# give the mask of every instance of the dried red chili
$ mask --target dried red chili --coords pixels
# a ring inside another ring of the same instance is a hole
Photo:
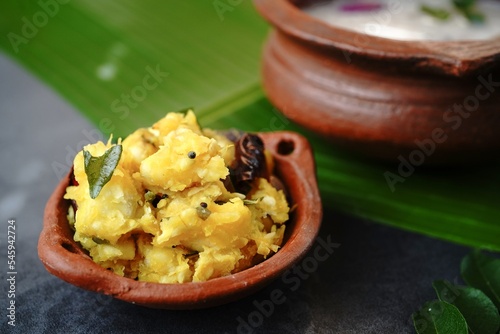
[[[267,177],[267,171],[266,158],[264,152],[264,144],[262,140],[258,135],[245,133],[235,142],[235,160],[230,169],[230,179],[236,191],[241,193],[246,194],[251,190],[253,180],[258,177]]]

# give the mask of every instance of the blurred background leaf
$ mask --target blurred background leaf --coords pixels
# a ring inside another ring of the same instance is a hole
[[[117,136],[125,136],[138,127],[147,126],[171,111],[194,107],[202,125],[220,129],[233,127],[254,131],[266,131],[288,129],[302,132],[311,140],[317,161],[319,183],[325,208],[341,211],[382,223],[470,246],[500,251],[500,207],[498,163],[479,170],[432,171],[419,169],[392,193],[385,180],[384,171],[396,172],[396,166],[384,165],[355,156],[332,146],[310,132],[300,129],[281,116],[266,99],[261,89],[259,68],[261,49],[269,29],[266,23],[255,11],[250,0],[235,1],[217,0],[182,1],[82,0],[51,0],[27,1],[3,0],[0,5],[0,48],[50,85],[75,106],[105,134],[113,133]]]

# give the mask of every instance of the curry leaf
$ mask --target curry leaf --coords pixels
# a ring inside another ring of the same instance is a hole
[[[461,263],[461,273],[462,277],[467,284],[483,291],[500,310],[500,259],[496,259],[485,255],[478,250],[475,250],[464,258]]]
[[[475,9],[476,0],[454,0],[452,1],[454,5],[471,23],[475,24],[480,23],[484,23],[485,19],[485,18],[484,14],[480,12]]]
[[[454,0],[452,1],[455,6],[455,7],[463,9],[464,8],[469,8],[475,5],[476,0]]]
[[[422,12],[423,12],[437,19],[442,20],[446,20],[450,18],[450,12],[446,10],[441,8],[437,8],[425,5],[422,5],[421,8]]]
[[[87,151],[83,150],[84,158],[85,172],[86,172],[89,185],[89,193],[91,198],[94,199],[98,196],[103,187],[108,183],[120,159],[122,151],[122,145],[115,145],[106,151],[102,156],[94,157]]]
[[[468,334],[468,329],[467,324],[464,318],[458,309],[453,305],[443,301],[436,300],[427,303],[418,311],[412,315],[415,328],[418,334]]]
[[[495,334],[499,328],[500,324],[500,317],[497,309],[493,303],[481,290],[470,287],[454,285],[448,281],[442,280],[434,281],[433,286],[440,300],[450,303],[457,307],[465,319],[471,332],[475,334]]]
[[[463,12],[465,17],[472,23],[484,23],[485,19],[485,17],[483,13],[470,9],[468,10],[466,10]]]

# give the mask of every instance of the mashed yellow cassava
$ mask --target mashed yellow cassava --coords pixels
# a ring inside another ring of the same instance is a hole
[[[187,114],[170,113],[151,127],[139,129],[121,142],[122,148],[121,158],[110,179],[94,200],[89,195],[89,184],[85,170],[83,152],[79,152],[74,160],[74,172],[75,184],[67,188],[65,198],[75,202],[76,211],[71,208],[68,217],[75,230],[74,239],[84,247],[96,263],[120,275],[139,280],[164,283],[176,283],[203,281],[237,272],[247,268],[277,251],[282,241],[289,210],[283,191],[274,188],[266,178],[257,178],[253,181],[251,190],[245,195],[226,189],[224,180],[229,177],[229,168],[235,159],[235,146],[233,142],[213,131],[200,129],[194,114],[190,110]],[[84,147],[94,158],[102,155],[114,144],[98,142]]]

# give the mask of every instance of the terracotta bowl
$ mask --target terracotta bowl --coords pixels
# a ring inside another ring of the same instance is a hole
[[[470,161],[484,161],[500,148],[500,109],[500,37],[492,40],[448,42],[434,41],[401,41],[376,37],[335,27],[305,13],[300,7],[315,1],[285,0],[254,0],[257,9],[274,27],[264,47],[262,69],[264,90],[273,104],[293,121],[325,136],[335,144],[342,145],[366,155],[395,161],[400,154],[407,158],[416,150],[423,151],[427,162],[448,163]],[[455,105],[464,110],[460,113],[454,110]]]
[[[299,261],[311,247],[318,233],[322,216],[322,209],[315,176],[315,166],[310,146],[305,138],[297,134],[289,132],[260,133],[266,148],[272,152],[276,163],[276,174],[281,178],[292,203],[296,208],[287,224],[284,243],[278,252],[263,262],[239,273],[203,282],[176,284],[166,284],[142,282],[119,276],[94,263],[84,250],[73,239],[73,233],[69,226],[66,216],[69,202],[62,198],[69,183],[69,176],[62,180],[51,196],[46,206],[44,220],[44,226],[39,239],[38,248],[39,257],[49,272],[65,281],[85,289],[109,295],[125,301],[155,308],[176,309],[194,309],[210,307],[233,301],[253,293],[277,278]]]

